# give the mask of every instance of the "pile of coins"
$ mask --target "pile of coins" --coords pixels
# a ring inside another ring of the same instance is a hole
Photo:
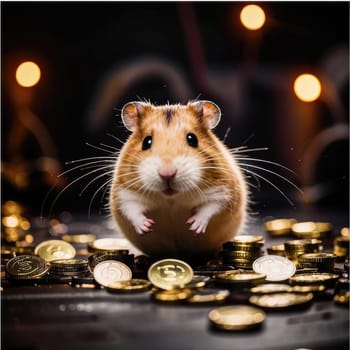
[[[154,260],[147,256],[130,254],[126,239],[102,238],[91,241],[92,235],[88,239],[80,234],[78,242],[69,238],[43,241],[36,245],[31,253],[18,254],[2,253],[2,260],[6,262],[6,282],[15,284],[28,283],[35,285],[42,283],[65,283],[77,288],[103,288],[110,293],[148,293],[151,301],[161,303],[216,306],[208,314],[208,321],[212,328],[228,331],[242,330],[260,327],[266,318],[266,310],[283,310],[307,306],[317,298],[331,297],[336,304],[349,305],[349,273],[348,250],[343,242],[348,236],[340,240],[336,238],[338,246],[329,252],[322,250],[322,241],[320,237],[309,237],[286,241],[279,250],[280,254],[264,254],[264,236],[244,235],[224,243],[217,257],[199,266],[177,259]],[[75,244],[86,244],[86,255],[77,255]],[[279,235],[284,234],[282,224],[286,224],[285,220],[292,226],[296,224],[292,219],[280,219]]]
[[[241,235],[234,237],[233,241],[229,241],[223,244],[223,249],[221,252],[221,256],[224,264],[231,265],[235,266],[236,268],[247,269],[251,269],[253,261],[262,255],[262,248],[264,244],[263,236]]]

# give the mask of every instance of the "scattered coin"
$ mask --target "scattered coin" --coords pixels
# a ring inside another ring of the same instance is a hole
[[[258,273],[254,271],[234,270],[233,271],[229,271],[222,273],[221,273],[214,275],[214,280],[217,282],[225,284],[242,285],[248,285],[265,282],[266,278],[265,274]]]
[[[49,268],[45,260],[38,256],[30,255],[21,255],[13,258],[8,261],[6,265],[6,271],[9,276],[15,279],[32,279],[39,278],[43,276],[48,272]]]
[[[94,278],[101,286],[107,287],[114,282],[124,280],[130,280],[132,277],[132,272],[130,268],[122,262],[113,260],[106,260],[96,265],[93,271]]]
[[[132,292],[141,292],[149,290],[151,286],[151,284],[148,280],[142,279],[131,279],[129,280],[125,280],[117,281],[113,282],[106,287],[107,290],[111,292],[127,293]]]
[[[184,289],[180,289],[160,290],[153,293],[152,294],[152,298],[157,301],[166,302],[178,302],[183,301],[188,299],[192,296],[193,292],[191,289],[187,288],[182,288]]]
[[[260,309],[251,306],[243,305],[234,305],[230,306],[225,306],[219,307],[210,311],[208,315],[211,325],[215,328],[222,330],[233,331],[250,329],[256,327],[260,325],[265,321],[266,315],[264,311]]]
[[[194,294],[186,301],[192,304],[200,304],[215,303],[219,303],[223,302],[229,297],[230,293],[230,291],[225,289],[207,288],[204,289],[195,291]]]
[[[186,288],[194,289],[198,288],[202,288],[211,280],[210,276],[202,275],[198,275],[194,274],[192,279],[187,285],[186,283]]]
[[[267,284],[262,284],[251,288],[250,291],[251,293],[258,294],[266,294],[283,292],[287,292],[289,291],[291,287],[287,284],[279,284],[269,283]]]
[[[294,263],[288,259],[284,257],[275,255],[265,255],[255,260],[252,267],[255,272],[265,274],[267,281],[283,281],[288,279],[293,276],[296,270],[296,267]]]
[[[293,276],[289,279],[289,283],[292,285],[301,285],[322,284],[330,284],[335,283],[339,276],[337,274],[322,272],[318,273],[303,273],[297,274]]]
[[[271,309],[283,309],[305,304],[309,302],[313,299],[313,293],[291,293],[285,292],[283,293],[277,293],[262,295],[254,295],[249,298],[249,302],[254,305],[264,308]]]
[[[345,292],[339,293],[334,296],[334,302],[338,304],[343,305],[349,306],[350,292],[349,291]]]
[[[188,283],[190,283],[193,277],[193,271],[190,265],[185,262],[181,260],[175,259],[163,259],[152,264],[148,270],[148,278],[154,286],[162,289],[169,290],[179,286],[184,286]]]
[[[34,254],[38,255],[47,261],[50,261],[60,259],[69,259],[74,258],[76,252],[74,247],[70,243],[60,240],[48,240],[40,243],[35,247]]]
[[[291,232],[292,225],[296,223],[296,219],[275,219],[267,221],[266,221],[264,225],[266,232],[270,234],[272,236],[282,236],[290,234]]]
[[[310,221],[306,222],[300,222],[293,224],[291,228],[292,232],[296,237],[304,239],[311,238],[322,238],[326,236],[328,234],[332,232],[333,228],[332,224],[327,222],[315,222]]]

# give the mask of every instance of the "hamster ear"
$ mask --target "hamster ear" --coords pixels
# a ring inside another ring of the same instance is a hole
[[[142,102],[130,102],[126,104],[125,104],[123,108],[122,107],[121,117],[124,125],[128,130],[133,131],[134,131],[138,123],[138,119],[139,119],[143,109]]]
[[[212,129],[216,127],[220,120],[221,116],[221,111],[219,107],[214,103],[210,101],[204,100],[200,100],[202,101],[197,101],[192,103],[192,104],[195,108],[198,115],[203,121],[209,129]]]

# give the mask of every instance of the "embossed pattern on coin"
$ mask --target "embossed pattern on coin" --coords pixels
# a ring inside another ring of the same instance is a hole
[[[93,272],[94,278],[100,285],[107,287],[114,282],[124,280],[130,280],[132,277],[132,272],[130,268],[122,262],[113,260],[106,260],[96,265]]]
[[[74,247],[70,243],[60,240],[48,240],[40,243],[35,247],[34,254],[38,255],[47,261],[62,259],[69,259],[74,258],[76,252]]]
[[[255,260],[252,267],[255,272],[259,273],[266,274],[266,281],[283,281],[288,279],[293,276],[296,270],[296,267],[294,263],[288,259],[284,257],[275,255],[265,255]]]
[[[20,279],[26,279],[37,278],[41,277],[47,273],[49,269],[44,259],[38,256],[30,255],[20,255],[9,260],[6,265],[6,271],[11,278]]]
[[[181,260],[175,259],[163,259],[152,264],[148,270],[148,277],[152,284],[157,287],[162,289],[169,290],[174,288],[178,286],[183,286],[192,281],[193,275],[193,271],[190,265],[185,262]]]
[[[265,320],[266,316],[265,312],[261,309],[250,306],[244,305],[234,305],[230,306],[225,306],[219,307],[210,311],[208,315],[209,319],[211,323],[214,327],[219,329],[232,331],[239,330],[244,330],[253,328],[259,326]]]

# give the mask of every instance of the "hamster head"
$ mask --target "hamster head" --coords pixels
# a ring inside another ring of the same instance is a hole
[[[219,178],[219,168],[217,163],[219,151],[217,147],[217,139],[211,131],[219,122],[221,115],[219,107],[214,103],[207,101],[196,101],[183,105],[171,105],[155,106],[149,103],[141,102],[130,102],[123,107],[121,115],[125,127],[132,132],[119,158],[119,182],[129,189],[143,193],[151,192],[160,194],[166,197],[171,197],[186,192],[195,191],[199,193],[203,186],[208,187],[215,185],[215,179]]]

